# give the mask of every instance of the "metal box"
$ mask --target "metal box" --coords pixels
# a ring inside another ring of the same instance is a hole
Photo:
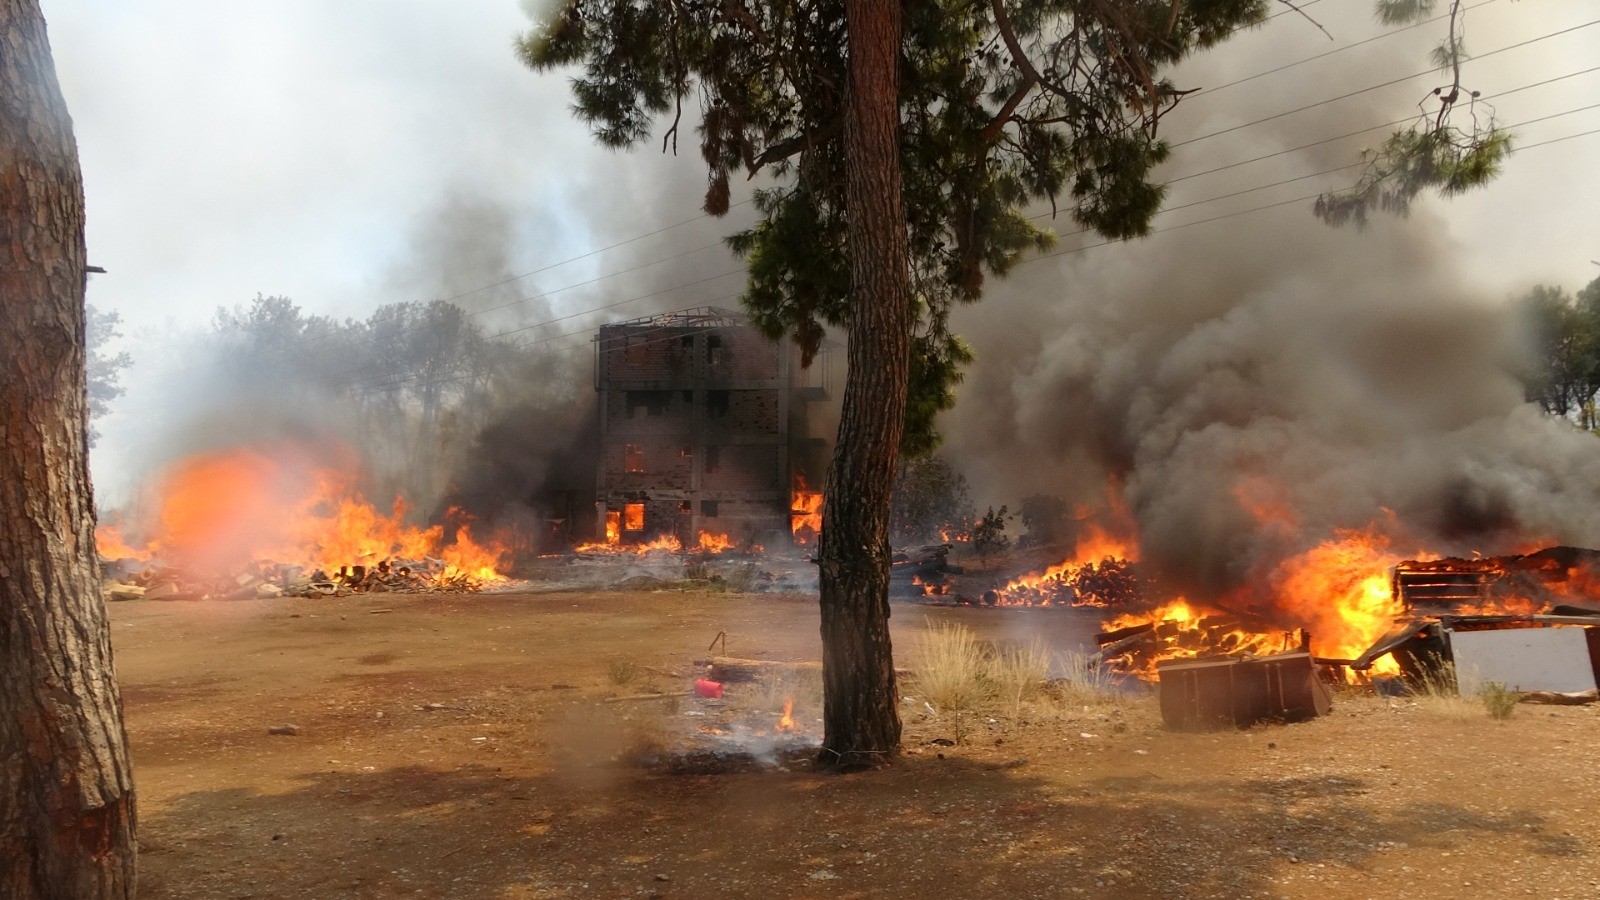
[[[1306,720],[1327,713],[1331,706],[1331,692],[1319,678],[1309,650],[1300,650],[1263,657],[1167,661],[1158,664],[1159,700],[1164,725],[1175,730],[1214,730],[1243,727],[1269,720],[1289,722]]]

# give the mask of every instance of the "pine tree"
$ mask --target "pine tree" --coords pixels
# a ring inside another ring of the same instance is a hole
[[[828,325],[846,329],[851,342],[841,427],[827,489],[821,563],[825,694],[824,760],[854,763],[895,753],[900,733],[887,627],[888,507],[900,451],[927,452],[939,443],[933,418],[949,405],[970,351],[948,327],[953,306],[980,299],[986,273],[1003,275],[1030,250],[1048,248],[1054,238],[1022,213],[1036,201],[1065,207],[1076,222],[1116,239],[1146,234],[1165,193],[1149,176],[1169,150],[1155,134],[1160,120],[1186,93],[1160,74],[1164,67],[1265,17],[1266,0],[752,0],[572,0],[518,41],[519,55],[535,71],[581,67],[573,83],[576,112],[605,147],[622,148],[645,142],[664,118],[663,150],[677,147],[688,101],[698,106],[700,152],[707,166],[706,211],[719,216],[729,208],[732,177],[765,174],[777,184],[754,194],[759,223],[728,240],[750,269],[744,305],[768,336],[793,338],[809,362]]]
[[[38,0],[0,0],[0,471],[0,682],[0,897],[87,900],[135,895],[134,793],[95,550],[93,506],[87,464],[89,398],[86,383],[84,194],[75,141],[57,81]]]

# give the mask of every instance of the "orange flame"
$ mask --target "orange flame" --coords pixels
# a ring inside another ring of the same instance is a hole
[[[1246,654],[1263,655],[1294,649],[1298,646],[1298,635],[1292,632],[1256,632],[1234,625],[1227,614],[1210,614],[1180,597],[1146,613],[1118,615],[1104,624],[1104,630],[1111,631],[1147,624],[1153,625],[1153,649],[1144,646],[1130,661],[1121,662],[1120,668],[1147,679],[1156,677],[1156,662],[1205,656]]]
[[[997,606],[1051,606],[1057,603],[1057,587],[1067,584],[1087,568],[1108,561],[1136,562],[1140,556],[1137,541],[1131,530],[1118,534],[1097,522],[1089,522],[1083,529],[1076,543],[1072,556],[1038,574],[1017,578],[995,592]],[[1074,597],[1071,602],[1075,605],[1104,605],[1081,597]]]
[[[698,549],[707,553],[721,553],[734,548],[734,542],[729,536],[702,530],[698,536]]]
[[[96,532],[104,555],[128,551],[159,556],[176,566],[204,575],[234,574],[258,559],[336,572],[341,566],[373,564],[392,557],[418,559],[434,556],[482,580],[502,580],[496,571],[507,551],[497,543],[477,544],[463,525],[453,543],[445,542],[443,526],[419,528],[405,523],[407,505],[398,497],[388,515],[373,508],[351,485],[352,478],[324,466],[306,447],[283,444],[259,448],[240,448],[192,456],[172,466],[160,480],[157,490],[157,515],[151,529],[155,535],[142,549],[116,545],[122,535],[113,528]]]
[[[1402,614],[1401,603],[1394,597],[1388,570],[1402,558],[1372,525],[1365,529],[1337,532],[1332,538],[1279,564],[1268,580],[1272,594],[1270,607],[1293,619],[1295,625],[1312,633],[1319,657],[1354,658],[1392,628],[1396,617]]]
[[[1334,537],[1277,564],[1268,574],[1224,599],[1222,607],[1251,610],[1260,619],[1254,628],[1239,622],[1236,614],[1221,609],[1212,612],[1181,598],[1149,612],[1115,616],[1103,625],[1105,632],[1154,622],[1156,651],[1139,653],[1147,665],[1140,674],[1151,675],[1155,661],[1218,654],[1268,654],[1296,648],[1298,631],[1309,633],[1318,657],[1354,659],[1390,630],[1403,609],[1392,591],[1388,570],[1401,558],[1374,526],[1361,531],[1338,531]],[[1384,656],[1372,668],[1377,675],[1398,672],[1398,662]]]
[[[803,476],[796,474],[791,493],[791,529],[795,543],[802,546],[811,544],[822,529],[822,510],[824,494],[810,490]]]
[[[783,713],[776,726],[776,730],[781,733],[797,733],[801,730],[792,718],[793,702],[792,698],[786,696]]]
[[[148,549],[134,547],[125,538],[119,526],[106,524],[97,525],[95,534],[97,550],[101,557],[108,560],[129,559],[147,561],[152,557]]]
[[[650,541],[629,547],[636,553],[643,554],[655,551],[663,551],[676,552],[682,550],[682,542],[674,535],[669,533],[660,536]]]

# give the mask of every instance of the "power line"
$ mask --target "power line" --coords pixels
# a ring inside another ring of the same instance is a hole
[[[1319,192],[1281,201],[1180,224],[1151,229],[1151,235],[1209,223],[1292,204],[1314,200],[1322,194]],[[1046,253],[1017,263],[1021,265],[1094,248],[1124,242],[1116,239],[1108,239],[1095,243]],[[1530,150],[1578,138],[1600,134],[1600,128],[1533,143],[1519,148],[1519,152]]]
[[[696,216],[652,230],[570,258],[547,264],[534,270],[452,296],[440,299],[444,302],[450,302],[526,278],[630,244],[700,220],[711,218],[710,214],[703,213]],[[752,201],[747,199],[730,205],[729,210],[748,204]]]
[[[1285,111],[1202,135],[1172,144],[1170,148],[1175,149],[1211,138],[1275,120],[1294,114],[1411,80],[1436,71],[1430,68],[1415,73]],[[1600,23],[1599,19],[1553,32],[1478,55],[1474,59],[1479,60],[1555,37],[1574,32]]]
[[[1416,120],[1417,116],[1409,115],[1403,118],[1277,151],[1248,159],[1169,179],[1163,184],[1170,184],[1234,168],[1377,130],[1402,124]],[[1600,65],[1532,83],[1483,98],[1497,100],[1518,93],[1570,78],[1600,71]],[[1543,120],[1536,119],[1505,127],[1513,128]]]
[[[1348,50],[1391,37],[1421,26],[1431,24],[1450,17],[1451,13],[1446,13],[1399,28],[1388,30],[1372,37],[1331,50],[1291,62],[1208,89],[1203,89],[1194,99],[1212,96],[1225,89],[1340,53]],[[1497,2],[1496,0],[1482,0],[1482,2],[1463,8],[1465,12]]]

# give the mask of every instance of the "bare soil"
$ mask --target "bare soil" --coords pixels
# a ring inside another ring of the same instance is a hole
[[[138,778],[142,896],[153,898],[925,897],[930,896],[1256,897],[1597,897],[1600,884],[1600,708],[1521,706],[1509,721],[1402,700],[1340,695],[1332,715],[1305,724],[1201,735],[1163,731],[1153,699],[1007,716],[932,717],[907,688],[905,756],[886,768],[837,775],[815,769],[804,746],[817,740],[814,698],[799,696],[794,718],[809,737],[772,736],[780,699],[770,687],[730,686],[723,702],[687,696],[712,637],[725,631],[728,654],[779,660],[819,659],[816,610],[808,597],[668,591],[355,597],[321,600],[112,604],[114,644]],[[1094,629],[1094,616],[1072,610],[934,610],[898,604],[893,625],[900,647],[932,617],[961,619],[996,641],[1038,634],[1059,647],[1079,646]]]

